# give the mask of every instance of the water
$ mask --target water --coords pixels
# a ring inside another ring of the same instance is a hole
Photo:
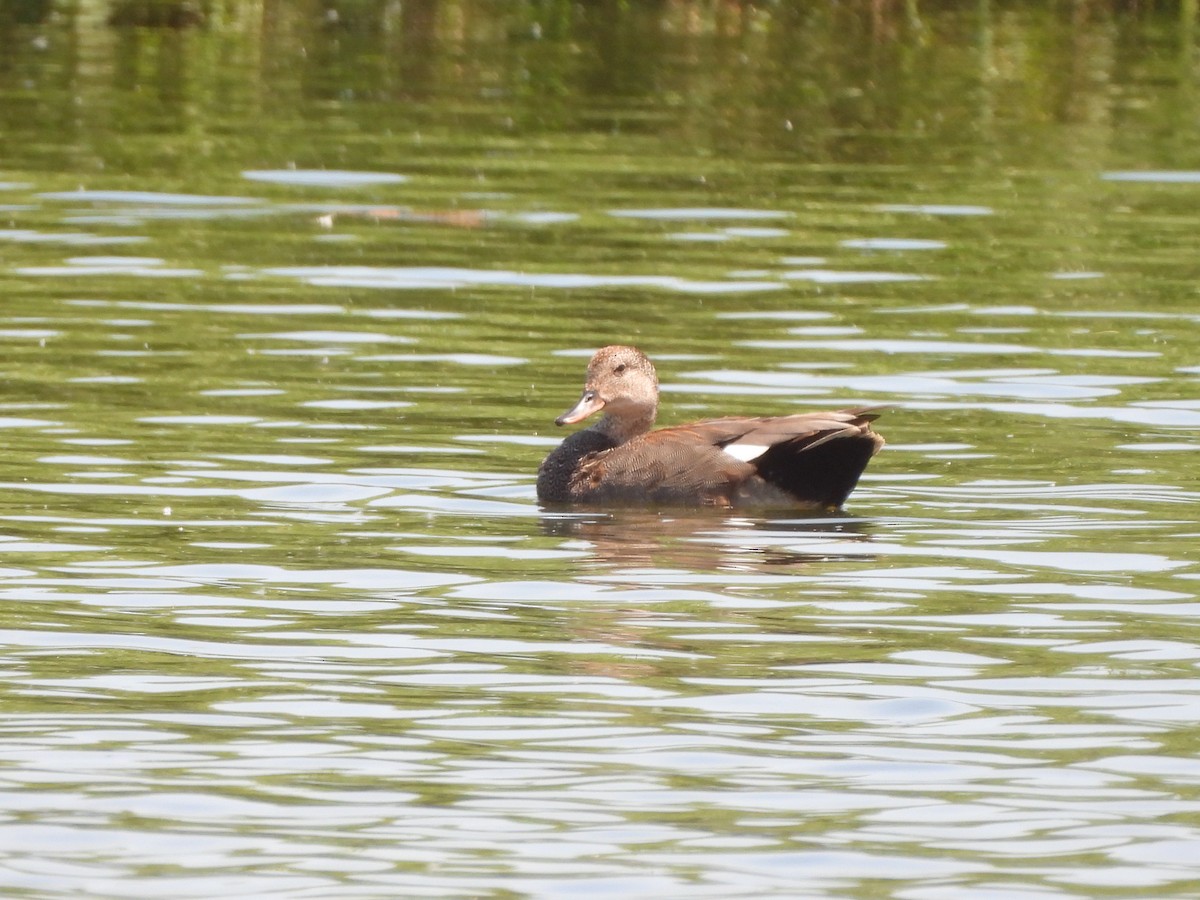
[[[1177,23],[1151,15],[1070,23],[1022,10],[878,22],[693,7],[554,16],[467,4],[407,4],[403,20],[312,22],[292,7],[258,21],[248,5],[204,29],[108,28],[102,7],[8,28],[0,94],[0,224],[1,642],[0,890],[7,896],[202,897],[974,897],[1193,896],[1199,876],[1197,493],[1196,61]],[[659,363],[665,421],[880,402],[887,440],[843,515],[539,509],[532,486],[538,461],[563,436],[551,420],[577,398],[589,350],[610,341],[637,343]],[[1029,66],[1059,91],[1035,94]]]

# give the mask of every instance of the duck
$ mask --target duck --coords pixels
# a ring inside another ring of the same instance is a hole
[[[570,435],[545,457],[538,470],[536,489],[541,504],[706,506],[711,507],[785,506],[831,511],[840,510],[871,459],[885,444],[884,438],[871,428],[882,408],[864,407],[764,417],[737,416],[718,418],[652,430],[658,412],[659,384],[655,366],[642,351],[632,346],[610,345],[597,350],[589,361],[581,399],[555,420],[556,426],[573,425],[599,412],[603,415],[593,424]]]

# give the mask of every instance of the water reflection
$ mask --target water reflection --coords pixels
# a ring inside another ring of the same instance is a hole
[[[542,516],[541,527],[546,535],[586,542],[588,561],[609,568],[649,567],[702,573],[723,570],[759,570],[775,566],[801,566],[808,563],[845,559],[864,559],[863,553],[848,550],[853,543],[869,540],[870,523],[848,516],[783,518],[774,516],[745,518],[704,511],[655,511],[619,510],[607,512],[560,513]]]

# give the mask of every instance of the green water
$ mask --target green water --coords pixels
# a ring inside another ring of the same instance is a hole
[[[1196,585],[1200,178],[1200,71],[1188,9],[1070,15],[1023,4],[828,10],[693,4],[424,3],[223,5],[194,27],[134,26],[138,4],[18,5],[0,15],[0,598],[0,894],[16,897],[958,897],[1186,897],[1195,894],[1200,696]],[[563,435],[552,420],[577,399],[591,348],[634,342],[658,363],[665,425],[714,415],[889,404],[878,428],[888,438],[841,517],[539,509],[532,484],[539,460]]]

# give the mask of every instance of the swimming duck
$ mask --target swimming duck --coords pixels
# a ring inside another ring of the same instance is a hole
[[[599,349],[589,361],[583,394],[577,404],[555,420],[558,425],[574,424],[602,411],[598,422],[569,436],[545,458],[538,471],[537,492],[540,502],[620,505],[759,506],[797,506],[827,510],[839,509],[856,485],[870,458],[884,446],[884,439],[871,429],[879,408],[866,407],[769,417],[727,417],[653,430],[659,396],[657,373],[649,358],[635,347],[615,345]]]

